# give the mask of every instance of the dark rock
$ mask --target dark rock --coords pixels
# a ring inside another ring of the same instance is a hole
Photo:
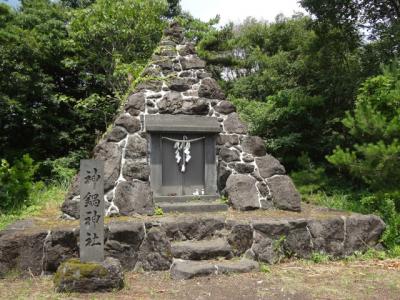
[[[224,228],[225,220],[222,218],[192,218],[186,218],[177,220],[175,219],[167,221],[163,224],[163,228],[165,228],[168,237],[174,241],[187,240],[197,240],[206,239],[214,237],[216,233]]]
[[[208,103],[203,99],[197,99],[195,98],[183,100],[181,94],[176,92],[170,92],[161,99],[158,104],[159,112],[162,114],[177,114],[200,115],[207,115],[209,108]]]
[[[156,271],[167,270],[170,268],[172,261],[171,246],[169,241],[166,235],[165,231],[159,228],[153,227],[148,232],[146,237],[139,250],[138,261],[136,269],[142,268],[146,271]]]
[[[255,168],[254,172],[251,173],[251,174],[256,180],[261,182],[264,181],[264,178],[261,177],[257,168],[256,170]]]
[[[116,180],[118,179],[120,171],[121,160],[122,156],[122,148],[115,143],[109,142],[100,142],[94,149],[94,159],[103,160],[104,162],[104,186],[105,192],[113,188]]]
[[[130,114],[132,116],[139,116],[141,112],[140,110],[137,110],[133,108],[129,108],[131,109],[127,109],[126,112]]]
[[[44,242],[48,234],[46,231],[34,231],[20,232],[16,231],[1,236],[0,241],[0,277],[3,277],[8,271],[15,270],[23,272],[29,272],[34,275],[40,275],[42,271],[43,267],[42,263],[43,255]]]
[[[177,92],[169,92],[160,100],[158,104],[159,112],[162,114],[174,114],[179,113],[182,107],[183,101],[181,94]]]
[[[170,90],[181,92],[183,92],[190,89],[191,87],[190,81],[188,79],[180,78],[174,78],[169,85]]]
[[[159,112],[160,111],[156,108],[148,108],[148,114],[155,114]]]
[[[182,57],[180,60],[182,67],[183,70],[194,69],[201,69],[205,68],[205,62],[198,57],[197,56],[193,56],[191,57]]]
[[[126,130],[121,127],[117,126],[115,126],[107,135],[107,141],[112,142],[118,142],[125,138],[127,134]]]
[[[180,78],[189,77],[191,78],[192,76],[192,72],[191,70],[188,70],[180,72],[179,76]]]
[[[264,156],[266,153],[266,149],[264,143],[264,142],[260,137],[256,136],[245,136],[242,141],[241,144],[242,147],[244,152],[251,154],[255,156]]]
[[[159,53],[161,56],[174,57],[177,55],[177,50],[176,52],[175,46],[163,46],[161,47],[160,48]]]
[[[181,65],[177,63],[176,63],[174,64],[173,65],[173,70],[178,72],[182,71]]]
[[[134,160],[133,160],[127,159],[123,167],[123,175],[126,180],[131,181],[135,179],[141,180],[144,181],[148,181],[150,174],[150,169],[148,164],[146,161]]]
[[[186,43],[183,47],[181,47],[178,49],[179,55],[184,56],[194,54],[196,53],[194,44],[190,43]]]
[[[160,93],[153,93],[155,94],[151,94],[147,96],[147,99],[157,99],[162,97],[162,94]],[[148,101],[147,105],[150,106],[154,106],[154,103],[152,101]]]
[[[144,158],[147,154],[147,139],[143,138],[138,135],[133,135],[128,138],[128,142],[125,151],[125,158],[130,159]]]
[[[140,93],[135,93],[129,96],[126,104],[125,107],[126,110],[133,109],[141,111],[144,111],[145,107],[145,96],[143,92],[138,92]]]
[[[249,163],[254,161],[254,157],[250,154],[246,154],[244,155],[243,156],[243,161]]]
[[[170,270],[171,278],[177,280],[188,279],[196,277],[204,276],[208,276],[214,274],[216,274],[217,270],[216,266],[208,262],[190,261],[174,260]]]
[[[277,175],[267,179],[267,183],[270,189],[273,201],[276,208],[284,210],[299,211],[301,210],[301,197],[294,185],[291,179],[287,176]]]
[[[246,210],[261,208],[258,200],[257,190],[255,185],[256,181],[255,179],[247,175],[235,174],[229,175],[226,185],[226,190],[230,202],[235,209]]]
[[[45,243],[43,259],[43,270],[46,272],[55,272],[61,263],[71,258],[77,257],[79,251],[77,237],[77,232],[72,229],[59,229],[51,232],[49,236],[46,238]]]
[[[172,254],[174,258],[179,258],[189,260],[200,260],[211,259],[221,257],[232,257],[232,249],[226,241],[222,239],[216,239],[212,240],[190,241],[178,242],[172,243],[171,248]]]
[[[216,111],[223,114],[229,114],[236,111],[236,109],[234,105],[231,102],[224,100],[220,102],[219,103],[219,104],[214,107],[215,111]]]
[[[283,246],[285,250],[286,255],[291,256],[295,256],[301,258],[308,258],[312,255],[313,249],[311,240],[311,236],[305,224],[304,223],[304,227],[292,229],[289,233],[285,238]]]
[[[184,37],[183,30],[177,22],[172,22],[169,27],[164,30],[164,35],[173,41],[173,42],[180,43],[183,41]]]
[[[235,145],[239,144],[239,138],[237,135],[233,135],[219,134],[217,137],[217,145],[223,145],[228,143],[231,145]]]
[[[237,172],[241,174],[245,174],[252,173],[254,170],[254,165],[252,165],[244,163],[235,163],[231,165]]]
[[[160,45],[163,46],[175,46],[176,44],[177,43],[171,40],[171,39],[163,37],[161,41],[160,40]]]
[[[255,259],[259,261],[264,262],[271,264],[277,263],[284,255],[282,247],[278,242],[257,232],[256,231],[255,236],[254,243],[252,247],[252,252],[254,253]]]
[[[344,218],[340,217],[333,218],[324,220],[311,220],[308,224],[312,240],[314,251],[319,252],[323,252],[337,257],[343,255],[343,251],[344,239],[345,235],[344,228]]]
[[[240,155],[239,151],[227,148],[228,147],[221,147],[219,154],[219,156],[222,160],[226,162],[239,161],[240,159]]]
[[[212,99],[225,99],[225,96],[222,90],[214,79],[210,78],[206,78],[202,80],[198,93],[200,97],[202,97]],[[223,107],[226,106],[227,110],[232,109],[228,107],[229,103],[228,104],[224,104],[221,108],[223,111]],[[218,105],[214,107],[217,109]]]
[[[267,155],[261,157],[257,157],[256,160],[256,164],[259,171],[259,173],[263,178],[267,178],[271,177],[275,175],[284,175],[286,172],[285,168],[281,165],[279,161],[272,156],[267,154]]]
[[[259,269],[259,265],[256,261],[248,259],[241,259],[240,261],[230,262],[218,262],[216,266],[217,266],[218,272],[216,273],[220,274],[239,273],[244,273],[249,272],[253,270],[257,270]]]
[[[162,81],[160,80],[150,79],[152,80],[146,80],[139,83],[136,87],[136,91],[141,92],[147,90],[149,90],[155,92],[160,92],[162,87]]]
[[[115,125],[118,126],[124,127],[129,133],[134,133],[140,130],[141,128],[141,124],[139,119],[137,118],[132,117],[130,114],[123,114],[119,116],[115,122]]]
[[[226,185],[226,182],[229,176],[231,175],[232,171],[225,167],[227,166],[221,162],[222,163],[219,163],[217,171],[217,181],[218,191],[220,191],[220,192],[224,190]]]
[[[142,74],[143,77],[159,77],[161,74],[161,68],[158,66],[148,66],[150,67],[146,67]]]
[[[253,224],[253,229],[261,233],[265,236],[272,239],[278,239],[289,234],[291,227],[290,223],[286,220],[262,220],[258,221],[254,221]]]
[[[183,114],[192,115],[207,115],[209,110],[209,107],[207,103],[204,99],[195,99],[191,100],[186,100],[182,103],[182,107],[181,110]]]
[[[167,58],[161,58],[159,59],[154,61],[154,64],[158,65],[163,71],[163,72],[167,70],[172,70],[173,68],[173,61],[171,59]],[[152,90],[151,88],[147,88],[148,90]],[[153,58],[154,60],[154,57]]]
[[[77,219],[79,218],[80,214],[80,198],[81,197],[77,196],[74,198],[70,199],[66,199],[63,203],[61,207],[61,211],[70,217]]]
[[[103,263],[82,263],[77,259],[72,259],[65,262],[59,267],[54,277],[54,284],[57,292],[65,292],[69,293],[73,292],[86,293],[110,291],[122,289],[124,285],[122,268],[120,263],[116,258],[107,257]]]
[[[137,262],[138,256],[138,250],[144,239],[145,235],[143,223],[125,222],[113,222],[108,225],[109,231],[107,240],[105,244],[105,248],[106,254],[112,257],[116,258],[121,261],[123,268],[127,270],[133,270]]]
[[[237,113],[230,113],[227,118],[224,122],[224,128],[226,132],[231,133],[246,134],[247,132],[247,127],[240,119]]]
[[[66,214],[70,216],[75,218],[79,218],[79,197],[80,193],[79,186],[79,174],[78,174],[74,176],[70,185],[64,201],[61,207],[61,211]]]
[[[269,197],[265,198],[258,199],[260,200],[261,208],[261,209],[268,210],[273,208],[274,207],[273,204],[272,199]]]
[[[119,209],[120,215],[131,215],[135,213],[142,214],[153,214],[154,210],[154,206],[151,189],[150,188],[149,183],[138,181],[134,181],[132,182],[121,182],[117,185],[115,194],[114,203]]]
[[[197,78],[202,79],[209,78],[207,77],[212,77],[212,75],[210,73],[202,71],[197,71]]]
[[[260,193],[263,197],[268,197],[269,195],[269,190],[267,184],[264,182],[258,182],[257,185],[257,187]]]
[[[66,200],[70,200],[74,198],[75,197],[80,195],[80,192],[79,187],[80,189],[79,182],[79,173],[73,177],[73,178],[70,185],[65,198]]]
[[[251,248],[253,241],[253,231],[250,225],[248,224],[237,224],[233,226],[231,231],[228,237],[228,241],[229,243],[233,249],[234,254],[237,256],[241,256],[247,249]]]
[[[373,246],[378,244],[380,238],[385,228],[385,223],[378,216],[372,215],[361,215],[355,214],[346,218],[346,222],[345,226],[346,230],[346,237],[344,245],[345,254],[348,255],[356,251],[364,251]]]

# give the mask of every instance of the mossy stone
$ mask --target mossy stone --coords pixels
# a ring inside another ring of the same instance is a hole
[[[110,291],[116,289],[121,289],[123,286],[123,277],[121,265],[119,261],[113,258],[108,258],[102,263],[82,262],[78,259],[71,259],[61,264],[58,269],[54,277],[53,281],[57,292],[78,292],[83,293],[87,292]]]

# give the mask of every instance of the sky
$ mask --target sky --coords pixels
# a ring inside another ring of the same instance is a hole
[[[243,21],[246,17],[250,16],[269,21],[273,21],[277,14],[282,13],[286,16],[292,16],[294,12],[305,12],[297,2],[299,0],[181,0],[181,5],[183,9],[190,12],[195,17],[199,18],[205,22],[219,14],[221,18],[220,24],[223,25],[230,21],[237,22]],[[19,1],[17,0],[0,0],[0,2],[5,2],[15,7]]]
[[[296,12],[305,12],[297,2],[299,0],[181,0],[181,5],[184,10],[190,12],[194,17],[199,18],[204,21],[206,21],[218,14],[220,15],[221,19],[220,24],[223,25],[230,21],[237,22],[243,21],[246,17],[251,16],[261,20],[273,21],[278,14],[282,13],[286,16],[292,16]]]
[[[20,0],[0,0],[0,3],[6,3],[14,7],[16,7],[18,5],[19,1]]]

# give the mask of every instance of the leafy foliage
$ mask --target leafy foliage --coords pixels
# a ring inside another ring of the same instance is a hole
[[[398,129],[400,128],[400,83],[399,85],[400,66],[392,70],[387,70],[384,75],[380,75],[369,79],[361,86],[353,114],[348,112],[343,120],[344,126],[348,129],[348,133],[352,142],[351,149],[347,148],[337,147],[333,154],[327,157],[328,161],[340,168],[347,170],[354,178],[362,181],[374,190],[397,190],[400,177],[400,172],[398,172],[400,165],[400,142],[399,144],[400,133]]]
[[[21,159],[16,161],[12,167],[5,159],[1,160],[0,171],[0,212],[3,212],[13,210],[20,208],[28,203],[29,196],[34,187],[33,178],[36,168],[32,160],[29,155],[24,155]]]
[[[356,50],[341,41],[342,33],[333,29],[320,36],[314,28],[310,18],[299,15],[292,18],[279,17],[271,24],[249,18],[242,24],[236,25],[230,24],[217,31],[211,31],[198,43],[199,52],[208,62],[210,71],[217,77],[229,96],[230,100],[234,101],[243,117],[249,122],[252,132],[265,139],[269,152],[280,158],[289,169],[298,168],[298,158],[304,151],[315,161],[321,161],[341,140],[341,128],[338,116],[342,116],[344,111],[352,107],[352,102],[360,77],[360,68]]]
[[[129,86],[139,75],[160,39],[166,20],[164,16],[168,8],[167,2],[162,0],[74,1],[24,0],[17,12],[1,4],[0,15],[0,114],[0,156],[11,161],[29,152],[36,161],[53,160],[73,152],[86,155],[96,140],[105,130],[113,118]]]

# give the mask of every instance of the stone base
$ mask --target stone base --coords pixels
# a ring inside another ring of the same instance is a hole
[[[190,279],[196,277],[225,274],[234,273],[244,273],[258,270],[259,264],[255,261],[244,258],[239,261],[202,261],[180,260],[181,259],[174,260],[170,270],[172,280],[173,279],[179,280],[184,279]]]
[[[318,251],[338,258],[350,255],[356,251],[363,251],[377,246],[385,225],[379,217],[371,215],[361,215],[315,207],[304,204],[302,212],[293,212],[258,210],[242,212],[231,210],[227,212],[167,215],[163,217],[129,218],[114,218],[105,224],[105,256],[119,259],[124,270],[137,270],[154,271],[169,270],[174,259],[195,260],[235,259],[245,256],[259,262],[270,263],[279,263],[285,257],[300,258],[308,258]],[[53,274],[62,263],[78,256],[79,226],[76,221],[59,221],[52,227],[38,220],[13,225],[6,230],[0,232],[0,278],[13,269],[25,274]]]
[[[119,260],[109,257],[102,263],[83,263],[76,259],[71,259],[61,264],[58,269],[54,277],[54,284],[57,292],[68,292],[66,293],[75,292],[81,293],[104,292],[122,289],[124,285],[122,268]]]

